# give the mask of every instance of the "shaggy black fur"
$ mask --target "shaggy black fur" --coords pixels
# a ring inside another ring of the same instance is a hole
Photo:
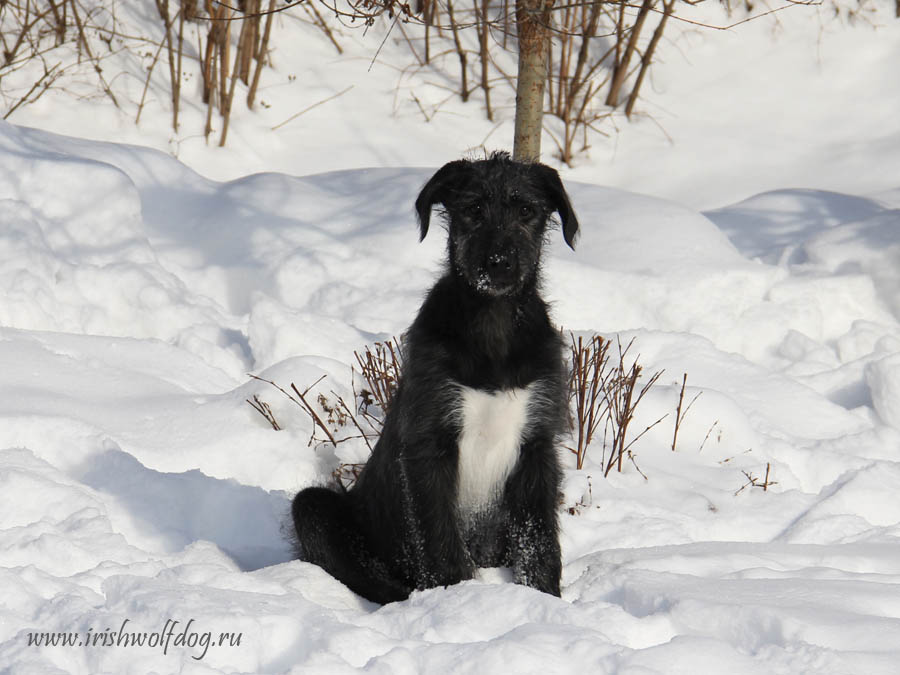
[[[472,577],[476,567],[508,566],[517,582],[559,596],[561,568],[557,518],[560,472],[555,444],[565,422],[565,378],[561,339],[539,294],[540,255],[550,215],[558,212],[566,242],[573,247],[579,225],[557,172],[543,164],[514,162],[504,153],[495,153],[485,160],[448,162],[427,182],[415,203],[423,239],[428,231],[432,205],[443,204],[449,234],[447,270],[431,290],[405,338],[403,373],[380,439],[354,487],[345,493],[326,488],[306,488],[295,497],[292,511],[302,559],[317,564],[368,600],[384,603],[405,599],[412,590],[452,584]],[[474,517],[462,514],[457,502],[461,387],[493,392],[529,386],[532,398],[515,465],[493,503]]]

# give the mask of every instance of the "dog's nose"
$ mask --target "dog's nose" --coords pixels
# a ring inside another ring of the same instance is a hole
[[[517,274],[517,265],[515,256],[504,252],[499,252],[488,255],[484,270],[490,286],[494,293],[502,294],[507,292],[515,286]]]
[[[512,271],[512,263],[510,257],[505,254],[495,254],[488,257],[488,270],[492,273],[502,273]]]

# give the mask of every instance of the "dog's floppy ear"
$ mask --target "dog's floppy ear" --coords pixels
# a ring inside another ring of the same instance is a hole
[[[542,164],[535,164],[542,187],[560,218],[564,237],[567,244],[574,250],[579,228],[577,218],[557,171],[552,168]]]
[[[446,164],[433,175],[422,189],[416,200],[415,204],[420,230],[420,241],[425,238],[429,226],[431,209],[434,204],[441,203],[445,205],[445,200],[450,192],[457,186],[470,169],[470,163],[466,160],[456,160]]]

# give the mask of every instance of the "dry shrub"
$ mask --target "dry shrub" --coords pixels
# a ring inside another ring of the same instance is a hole
[[[643,370],[636,360],[627,366],[627,355],[634,340],[624,347],[617,338],[617,354],[612,360],[609,353],[610,343],[601,336],[595,334],[586,345],[582,339],[570,334],[571,368],[569,394],[572,417],[572,431],[575,447],[570,449],[576,456],[576,468],[581,469],[589,446],[602,422],[604,430],[602,465],[606,477],[614,467],[621,473],[623,460],[627,456],[639,471],[630,448],[641,437],[665,418],[667,413],[632,438],[628,438],[629,427],[638,405],[664,371],[657,371],[638,389],[639,380]]]
[[[359,411],[380,430],[383,418],[387,413],[399,382],[402,363],[402,350],[399,340],[395,337],[386,342],[375,342],[373,347],[365,346],[362,354],[355,351],[354,355],[366,384],[357,395],[360,402]],[[377,406],[380,415],[370,412],[373,406]]]

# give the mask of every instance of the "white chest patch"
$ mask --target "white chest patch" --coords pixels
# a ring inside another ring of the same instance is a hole
[[[461,428],[459,440],[458,477],[458,506],[463,515],[472,514],[488,506],[500,496],[505,482],[518,460],[520,447],[528,421],[528,409],[531,392],[530,387],[492,392],[462,387],[458,412]]]

